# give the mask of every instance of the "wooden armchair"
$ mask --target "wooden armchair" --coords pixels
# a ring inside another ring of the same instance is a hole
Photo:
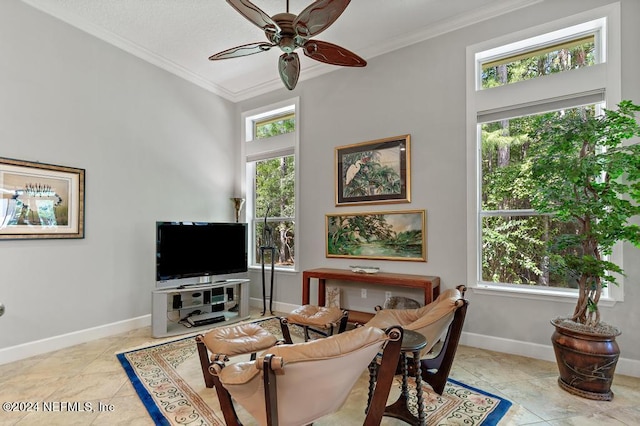
[[[391,327],[387,332],[376,328],[362,327],[322,339],[288,345],[278,345],[267,350],[254,361],[225,365],[221,362],[215,362],[211,368],[219,400],[227,426],[236,426],[240,424],[232,399],[242,406],[263,426],[296,426],[308,424],[341,408],[359,377],[366,371],[379,352],[383,353],[376,386],[369,394],[371,403],[364,420],[364,425],[378,425],[382,417],[399,357],[403,330],[399,327]]]
[[[468,301],[463,297],[467,287],[461,285],[454,289],[450,289],[444,292],[433,302],[423,307],[416,309],[387,309],[379,310],[373,318],[364,325],[383,329],[392,325],[400,325],[405,329],[417,331],[424,335],[427,341],[427,346],[420,352],[421,362],[422,380],[430,384],[434,391],[441,395],[443,391],[453,363],[464,322],[468,305]],[[442,344],[434,354],[434,348],[440,340]]]

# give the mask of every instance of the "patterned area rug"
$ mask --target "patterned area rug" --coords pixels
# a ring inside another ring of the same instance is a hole
[[[117,354],[119,360],[156,425],[223,426],[224,422],[215,391],[205,387],[194,336]],[[423,384],[427,425],[496,425],[512,405],[509,401],[450,379],[442,396],[435,394],[428,385]],[[352,391],[344,407],[338,412],[317,421],[313,425],[352,425],[363,424],[369,374],[365,371]],[[280,337],[278,319],[259,320],[260,325]],[[246,426],[256,425],[255,420],[240,407],[236,406],[240,418]],[[302,341],[302,328],[294,326],[291,333],[294,340]],[[400,421],[384,417],[382,425],[404,424]],[[400,381],[390,394],[390,402],[398,397]],[[415,389],[409,401],[410,409],[416,411]],[[231,362],[248,359],[248,357],[234,357]],[[410,388],[414,389],[414,382],[410,382]]]

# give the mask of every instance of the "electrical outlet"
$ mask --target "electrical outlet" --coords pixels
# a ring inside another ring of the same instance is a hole
[[[5,312],[5,308],[4,304],[0,303],[0,316],[2,316]]]
[[[367,289],[361,289],[361,298],[367,298]]]
[[[391,291],[386,291],[385,294],[385,300],[387,300],[391,298],[392,296],[392,295]]]

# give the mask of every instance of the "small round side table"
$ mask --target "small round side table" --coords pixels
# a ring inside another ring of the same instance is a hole
[[[400,360],[402,371],[402,382],[401,393],[398,399],[392,404],[386,407],[384,413],[385,416],[393,417],[415,426],[426,426],[426,416],[424,412],[424,403],[421,374],[420,352],[427,344],[426,338],[420,333],[410,330],[404,330],[403,338],[401,346]],[[417,399],[417,407],[418,417],[414,416],[410,411],[408,407],[408,368],[407,353],[411,353],[415,371],[415,380]]]

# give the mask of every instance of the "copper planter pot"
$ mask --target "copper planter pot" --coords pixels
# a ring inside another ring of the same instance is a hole
[[[590,333],[567,328],[553,322],[555,330],[551,338],[553,345],[560,376],[558,380],[560,387],[572,394],[594,400],[610,401],[613,397],[611,386],[620,351],[615,339],[617,335],[610,336]]]

